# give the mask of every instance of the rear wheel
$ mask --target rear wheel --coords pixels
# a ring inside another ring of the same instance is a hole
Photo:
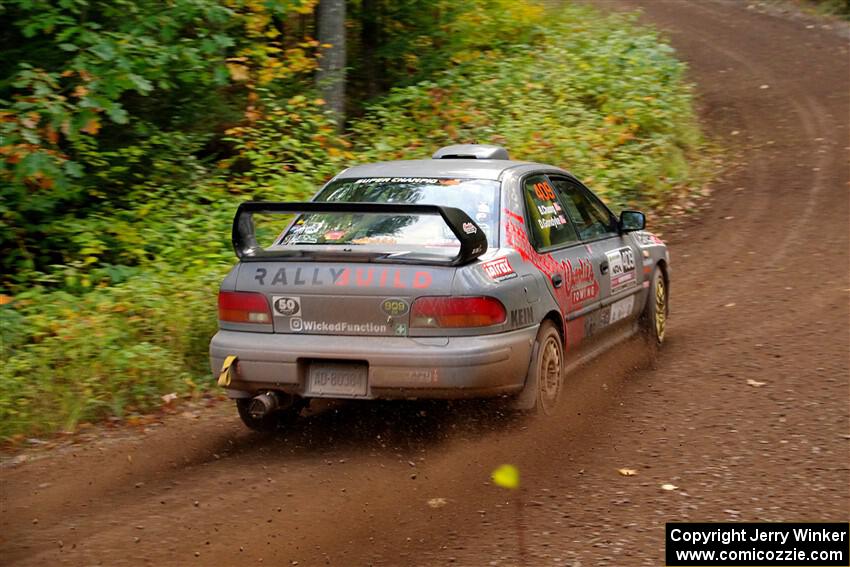
[[[533,356],[524,388],[514,401],[513,407],[518,410],[548,415],[553,414],[560,398],[563,386],[564,368],[563,340],[555,325],[547,320],[542,323],[538,332],[533,351]]]
[[[660,266],[654,271],[649,290],[649,294],[642,318],[642,322],[646,339],[652,349],[657,350],[662,344],[664,340],[669,309],[668,302],[668,292],[666,282]]]
[[[306,405],[303,399],[286,394],[278,393],[277,397],[279,404],[279,408],[259,418],[253,415],[251,409],[253,398],[241,398],[236,400],[237,410],[242,421],[250,429],[261,432],[274,432],[282,426],[294,422],[299,415],[302,408]]]

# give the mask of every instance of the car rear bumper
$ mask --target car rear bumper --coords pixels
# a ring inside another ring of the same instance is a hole
[[[230,397],[246,397],[266,388],[312,397],[353,397],[369,399],[412,398],[450,399],[455,398],[488,397],[517,392],[523,387],[538,326],[504,333],[478,336],[426,338],[268,334],[221,330],[211,339],[210,350],[212,372],[217,375],[226,357],[233,354],[239,359],[228,390]],[[368,387],[365,395],[353,396],[316,394],[310,390],[307,378],[311,361],[337,361],[361,361],[368,364]]]

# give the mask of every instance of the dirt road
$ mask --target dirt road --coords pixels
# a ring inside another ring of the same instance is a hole
[[[850,432],[848,182],[849,57],[847,41],[809,21],[776,17],[731,1],[644,0],[603,7],[645,6],[645,19],[663,28],[691,68],[708,128],[733,149],[734,161],[714,186],[711,206],[669,238],[673,263],[673,313],[667,346],[657,367],[650,370],[635,344],[570,378],[568,398],[560,415],[548,420],[508,420],[486,405],[444,406],[342,405],[317,412],[285,436],[267,438],[245,431],[228,405],[202,411],[196,419],[176,416],[159,429],[114,442],[85,445],[1,471],[0,561],[4,565],[418,565],[518,565],[516,499],[522,497],[526,565],[663,565],[663,525],[675,520],[846,521],[850,512]],[[523,491],[509,494],[487,482],[492,468],[507,461],[521,468]],[[637,476],[619,476],[622,467],[636,469]]]

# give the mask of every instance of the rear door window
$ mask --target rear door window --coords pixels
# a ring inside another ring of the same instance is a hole
[[[529,231],[535,245],[539,249],[551,249],[577,242],[578,238],[575,230],[567,216],[563,205],[558,198],[554,189],[548,178],[544,175],[533,175],[524,180],[523,191],[528,218]]]

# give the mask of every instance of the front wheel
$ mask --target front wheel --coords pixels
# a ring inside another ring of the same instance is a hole
[[[533,351],[533,355],[524,389],[515,399],[513,405],[514,409],[534,413],[549,415],[554,413],[562,392],[564,373],[564,353],[562,337],[553,323],[547,320],[542,323],[538,332]]]
[[[647,342],[653,350],[657,350],[662,344],[665,338],[666,326],[669,311],[668,300],[668,289],[661,268],[657,267],[654,271],[647,301],[641,321]]]

